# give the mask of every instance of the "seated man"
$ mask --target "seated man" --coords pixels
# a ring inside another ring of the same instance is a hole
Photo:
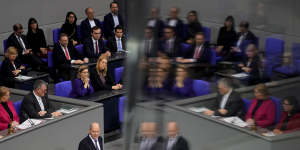
[[[89,134],[89,135],[82,140],[80,141],[79,145],[78,150],[103,150],[103,141],[101,136],[100,135],[100,124],[95,122],[90,125]]]
[[[32,49],[31,50],[27,41],[26,36],[22,34],[23,32],[23,28],[21,24],[15,24],[13,27],[14,33],[13,33],[8,37],[7,42],[7,46],[10,47],[12,47],[11,46],[16,48],[18,52],[18,59],[24,64],[28,64],[32,67],[37,70],[47,70],[47,66],[43,65],[42,61],[35,55],[33,54]]]
[[[81,22],[80,26],[80,30],[82,38],[81,40],[85,40],[85,39],[90,37],[90,33],[91,33],[93,27],[96,26],[101,27],[101,23],[98,19],[94,18],[94,12],[93,8],[89,8],[91,7],[85,9],[85,13],[87,17],[86,19]]]
[[[143,122],[140,127],[140,130],[142,135],[142,139],[140,145],[140,150],[159,150],[163,148],[163,138],[157,135],[157,124],[154,122]]]
[[[145,56],[150,57],[156,57],[157,53],[157,48],[156,48],[158,44],[157,45],[157,40],[154,36],[154,32],[153,31],[154,29],[150,27],[148,27],[145,29],[145,33],[144,48],[144,52]]]
[[[184,54],[183,55],[185,59],[176,59],[180,62],[191,62],[191,59],[195,59],[198,61],[196,62],[206,63],[210,63],[211,57],[211,50],[208,43],[206,42],[205,41],[205,37],[204,33],[197,33],[195,36],[195,42],[188,51]]]
[[[167,26],[164,30],[164,38],[161,42],[160,40],[159,49],[158,55],[166,55],[171,58],[174,57],[179,57],[180,55],[180,49],[181,45],[180,45],[182,41],[179,37],[175,36],[175,32],[173,27]]]
[[[108,49],[104,44],[103,39],[101,37],[101,28],[100,28],[96,26],[92,28],[91,37],[86,39],[85,40],[83,43],[84,48],[83,46],[85,57],[86,57],[92,62],[96,62],[98,58],[99,58],[101,54],[105,53],[108,58],[111,55]]]
[[[244,118],[243,115],[244,115],[243,106],[243,102],[239,94],[233,90],[233,84],[231,80],[229,79],[223,78],[219,80],[217,84],[219,93],[220,94],[222,95],[218,96],[213,104],[212,110],[208,110],[204,112],[205,115],[209,115],[209,116],[213,115],[218,116],[239,116],[240,118]]]
[[[51,104],[48,99],[47,92],[47,84],[45,81],[41,80],[37,80],[34,84],[34,90],[24,97],[23,101],[22,101],[20,113],[21,113],[20,118],[21,122],[24,122],[26,119],[31,118],[42,118],[57,117],[63,115],[59,112],[55,112],[54,109],[54,108]]]
[[[117,52],[126,50],[126,40],[124,36],[123,35],[123,28],[121,26],[117,26],[115,29],[115,36],[110,38],[109,37],[108,43],[109,44],[107,44],[110,51],[111,52]]]
[[[119,6],[117,2],[111,2],[110,4],[110,8],[111,12],[107,14],[104,18],[104,35],[106,39],[110,39],[109,38],[114,36],[114,28],[119,25],[123,27],[124,27],[124,25],[122,17],[119,12]]]
[[[82,58],[75,49],[72,44],[69,44],[69,40],[67,35],[63,33],[61,34],[60,35],[59,42],[60,43],[55,45],[53,53],[54,66],[58,71],[59,76],[57,77],[61,77],[64,81],[70,80],[71,74],[71,64],[80,64],[87,63],[89,62],[88,58],[84,58],[84,61],[81,60]]]

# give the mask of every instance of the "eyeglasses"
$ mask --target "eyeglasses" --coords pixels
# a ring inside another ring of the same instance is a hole
[[[92,33],[95,34],[102,34],[99,32],[100,33],[94,32]]]

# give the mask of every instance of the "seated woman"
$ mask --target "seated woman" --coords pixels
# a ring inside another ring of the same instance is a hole
[[[300,129],[300,114],[299,110],[298,101],[295,97],[291,96],[292,97],[288,97],[284,98],[282,103],[283,111],[281,114],[281,118],[279,123],[278,123],[273,131],[273,133],[277,134],[281,134],[287,132],[295,131]]]
[[[201,23],[199,22],[197,12],[194,10],[193,10],[189,12],[187,18],[188,22],[187,33],[187,37],[186,41],[188,44],[192,44],[194,42],[194,38],[196,33],[203,32],[203,29]]]
[[[28,31],[26,37],[29,45],[32,49],[33,52],[36,56],[43,57],[47,58],[47,45],[44,33],[44,31],[38,27],[38,24],[36,19],[34,18],[30,18],[28,22]]]
[[[17,113],[12,102],[8,99],[10,99],[10,92],[9,88],[1,86],[0,89],[0,131],[9,128],[10,126],[15,127],[18,125],[19,125],[19,118]]]
[[[172,93],[176,95],[176,96],[183,97],[191,97],[195,96],[195,94],[193,88],[193,80],[189,78],[188,77],[188,73],[187,68],[183,66],[179,66],[176,70],[176,74],[174,84],[172,88]]]
[[[251,44],[247,47],[246,52],[246,57],[243,61],[243,62],[238,65],[240,71],[245,72],[249,74],[248,83],[250,85],[258,84],[259,83],[261,78],[260,77],[260,73],[261,63],[256,46],[253,44]]]
[[[1,82],[2,80],[2,85],[4,85],[8,87],[13,88],[15,87],[15,82],[14,78],[21,74],[25,74],[26,73],[25,68],[17,58],[18,54],[17,49],[14,47],[9,47],[6,52],[5,54],[5,58],[2,64],[0,72]]]
[[[72,43],[75,47],[75,45],[79,44],[78,34],[77,25],[77,18],[74,12],[68,12],[66,16],[65,22],[62,26],[60,32],[60,33],[64,33],[67,34],[68,37],[71,44]]]
[[[262,127],[264,128],[269,127],[274,124],[275,120],[275,110],[276,112],[275,104],[270,98],[269,93],[267,87],[263,84],[259,84],[255,86],[254,92],[255,98],[252,100],[248,111],[245,117],[246,122],[251,126],[257,126]]]
[[[95,91],[106,90],[117,90],[122,89],[122,85],[120,84],[115,84],[110,76],[108,75],[107,74],[108,67],[107,66],[108,58],[106,55],[102,54],[99,58],[96,65],[95,69],[92,69],[91,72],[91,77],[90,77],[92,85]]]
[[[90,78],[89,77],[89,73],[88,66],[84,65],[82,65],[78,70],[77,78],[72,81],[72,90],[70,94],[70,97],[74,98],[79,97],[86,96],[91,94],[94,93],[94,90],[91,84]]]

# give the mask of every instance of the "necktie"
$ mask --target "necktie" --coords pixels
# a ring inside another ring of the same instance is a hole
[[[94,141],[96,150],[99,150],[98,143],[97,145],[97,140],[95,138]]]
[[[66,47],[64,47],[64,49],[67,60],[71,60],[70,59],[69,53]]]
[[[199,54],[201,49],[201,46],[198,46],[196,49],[194,56],[194,59],[198,59],[199,58]]]
[[[95,42],[96,50],[96,54],[100,53],[99,52],[98,41]]]
[[[118,38],[118,45],[117,43],[118,47],[118,51],[122,51],[122,47],[121,38]]]
[[[26,50],[26,48],[25,48],[21,39],[22,38],[18,36],[18,40],[23,50]]]

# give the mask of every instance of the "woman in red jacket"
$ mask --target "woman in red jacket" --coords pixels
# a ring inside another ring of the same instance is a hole
[[[270,126],[274,124],[275,120],[275,111],[276,113],[275,103],[270,99],[269,94],[267,87],[263,84],[259,84],[255,86],[254,93],[255,97],[251,102],[251,104],[247,113],[245,117],[246,122],[250,125],[254,125],[265,128]]]
[[[300,129],[300,115],[298,107],[298,101],[295,97],[291,96],[291,97],[285,97],[282,103],[283,111],[281,114],[281,118],[279,123],[278,123],[273,131],[273,133],[277,134],[281,134],[285,132],[289,132],[293,131],[298,130]]]
[[[0,131],[9,128],[11,124],[14,128],[15,127],[19,124],[19,118],[17,113],[12,102],[9,100],[10,96],[10,92],[9,88],[1,86],[0,89]]]

